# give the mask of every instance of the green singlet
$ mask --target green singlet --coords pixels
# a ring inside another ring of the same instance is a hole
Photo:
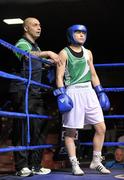
[[[83,47],[82,46],[83,50],[83,56],[80,58],[77,57],[73,55],[67,47],[64,48],[64,49],[67,53],[68,57],[65,69],[65,74],[64,81],[66,86],[72,85],[80,83],[82,83],[86,82],[91,81],[91,74],[90,69],[88,63],[88,53],[87,49],[86,49]]]

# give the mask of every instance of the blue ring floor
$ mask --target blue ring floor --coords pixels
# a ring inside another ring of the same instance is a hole
[[[50,174],[46,175],[36,175],[29,177],[19,177],[12,174],[0,174],[0,180],[20,180],[18,179],[23,180],[21,179],[26,180],[106,180],[104,179],[108,180],[112,180],[119,179],[114,176],[118,175],[122,175],[124,180],[124,170],[114,169],[111,170],[111,174],[100,174],[96,171],[95,170],[91,170],[88,168],[83,168],[83,171],[86,173],[82,176],[75,176],[71,174],[71,169],[53,170]]]

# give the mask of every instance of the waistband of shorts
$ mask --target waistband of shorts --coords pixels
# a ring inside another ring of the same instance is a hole
[[[88,82],[86,82],[72,85],[68,86],[67,89],[74,89],[87,88],[92,88],[92,85],[90,81]]]

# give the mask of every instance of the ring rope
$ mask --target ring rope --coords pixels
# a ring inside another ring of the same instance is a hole
[[[28,82],[28,79],[15,75],[11,74],[1,71],[0,72],[0,77],[11,79],[15,79],[20,81],[24,81],[22,82],[26,83]],[[42,88],[52,89],[54,88],[48,85],[43,84],[32,80],[30,80],[30,83],[34,85],[39,86]]]
[[[105,115],[104,118],[109,119],[124,119],[124,115]]]
[[[111,88],[104,88],[105,92],[123,92],[124,91],[124,87],[120,87],[116,88],[115,87]]]
[[[46,148],[50,148],[57,147],[57,145],[55,144],[46,144],[48,145],[44,145],[32,146],[25,146],[11,147],[13,146],[6,148],[0,148],[0,152],[6,152],[13,151],[17,151],[22,150],[20,151],[28,150],[41,149]],[[103,145],[106,146],[124,146],[124,142],[104,142]],[[80,145],[92,146],[93,144],[93,142],[80,142]]]
[[[32,75],[32,66],[30,53],[28,59],[29,57],[29,62],[28,60],[29,64],[29,73],[28,80],[26,88],[25,101],[25,111],[27,122],[27,145],[31,144],[30,143],[30,123],[29,112],[28,108],[29,110],[28,99],[29,95],[29,91],[30,83]]]
[[[0,40],[0,44],[12,51],[16,53],[17,53],[27,56],[25,57],[29,57],[29,53],[31,57],[31,58],[42,62],[48,64],[52,65],[53,66],[55,65],[49,60],[45,58],[40,58],[36,56],[32,55],[28,52],[22,50],[7,42],[1,39]]]
[[[48,148],[52,148],[56,145],[51,144],[47,144],[45,145],[31,146],[26,145],[28,146],[21,146],[11,147],[13,146],[5,148],[0,148],[0,152],[4,152],[15,151],[19,151],[30,150],[39,149]]]
[[[106,146],[124,146],[124,142],[104,142],[103,145]],[[93,145],[93,142],[80,142],[80,145],[85,145],[89,146]]]
[[[13,112],[5,111],[0,111],[0,116],[8,117],[21,118],[26,118],[26,114],[24,113]],[[39,118],[43,119],[41,118],[46,119],[53,119],[53,117],[52,116],[42,115],[33,114],[29,114],[29,117],[32,118]]]
[[[124,67],[124,63],[111,63],[113,64],[109,63],[107,64],[96,64],[93,66],[98,67]]]

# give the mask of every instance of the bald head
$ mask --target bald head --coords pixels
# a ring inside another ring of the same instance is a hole
[[[29,17],[25,19],[23,25],[23,27],[30,26],[31,23],[36,22],[40,24],[39,20],[33,17]]]
[[[29,17],[25,19],[23,25],[24,31],[24,35],[33,42],[38,38],[39,38],[39,37],[41,33],[41,26],[39,20],[33,17]]]

